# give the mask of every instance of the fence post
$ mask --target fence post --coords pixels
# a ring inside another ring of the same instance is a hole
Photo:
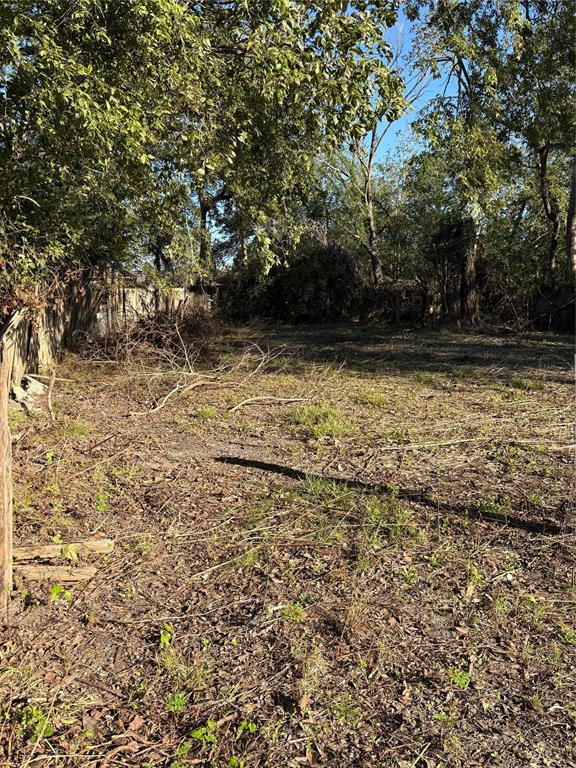
[[[9,614],[9,604],[12,588],[12,529],[13,525],[12,512],[12,478],[11,455],[11,438],[8,420],[9,364],[5,340],[0,337],[0,620],[7,622]]]

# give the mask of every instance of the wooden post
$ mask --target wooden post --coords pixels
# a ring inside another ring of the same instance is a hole
[[[8,358],[5,340],[0,335],[0,621],[8,622],[8,614],[9,602],[12,589],[12,494],[11,438],[8,420],[8,402],[9,384],[8,375],[9,371]]]

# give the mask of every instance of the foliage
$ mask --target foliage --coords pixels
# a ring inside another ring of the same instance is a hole
[[[125,269],[144,257],[169,274],[181,260],[201,275],[209,255],[207,217],[218,200],[233,199],[266,251],[267,243],[262,231],[264,222],[278,211],[320,147],[360,133],[375,116],[395,113],[403,108],[399,82],[386,65],[389,49],[381,32],[396,19],[393,4],[363,0],[345,4],[276,0],[255,6],[246,2],[186,4],[173,0],[123,0],[99,3],[82,0],[71,5],[55,0],[36,3],[19,0],[3,7],[0,17],[4,114],[0,136],[0,162],[4,181],[1,196],[0,248],[4,288],[10,294],[51,275],[87,265]]]
[[[21,716],[20,723],[23,733],[30,741],[35,743],[40,741],[45,738],[47,739],[55,733],[54,729],[48,717],[35,705],[29,704],[24,709]]]
[[[217,282],[223,311],[237,320],[256,315],[289,321],[358,317],[362,322],[378,312],[393,323],[446,320],[475,324],[488,318],[522,325],[530,315],[543,315],[535,295],[555,306],[565,301],[561,286],[576,273],[576,247],[567,236],[567,271],[559,258],[565,235],[576,231],[575,176],[571,176],[576,132],[572,4],[566,0],[437,0],[406,0],[402,7],[411,31],[407,50],[392,50],[389,30],[398,19],[398,2],[359,0],[346,3],[285,0],[185,3],[176,0],[79,0],[72,5],[59,0],[16,0],[0,9],[0,63],[4,115],[0,125],[0,312],[6,316],[20,306],[37,307],[50,287],[89,268],[96,274],[123,271],[161,288],[177,285],[209,290]],[[386,159],[381,143],[396,119],[411,106],[416,111],[410,146]]]

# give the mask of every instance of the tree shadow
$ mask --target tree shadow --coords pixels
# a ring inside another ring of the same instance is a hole
[[[573,345],[571,337],[551,334],[533,333],[505,336],[492,333],[474,334],[452,331],[417,330],[395,331],[378,325],[370,326],[336,324],[329,326],[284,326],[277,328],[259,329],[259,341],[265,338],[270,346],[285,346],[288,359],[282,369],[287,372],[298,372],[304,363],[329,364],[340,364],[349,369],[370,373],[425,373],[451,374],[466,366],[482,370],[494,381],[505,381],[513,376],[545,373],[548,382],[568,383],[570,367],[573,361]]]
[[[451,504],[437,500],[415,490],[403,489],[398,490],[386,484],[364,482],[360,480],[306,473],[284,465],[251,459],[227,456],[213,457],[218,462],[244,467],[262,470],[300,481],[311,479],[320,479],[341,485],[345,487],[373,493],[388,494],[394,490],[400,498],[415,502],[441,513],[478,521],[492,523],[537,534],[559,535],[564,532],[562,526],[550,520],[537,521],[523,519],[519,517],[506,514],[487,511],[477,505]]]

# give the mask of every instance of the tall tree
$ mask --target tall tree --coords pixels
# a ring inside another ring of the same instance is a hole
[[[396,19],[394,2],[299,2],[276,0],[260,3],[211,1],[183,3],[178,0],[80,0],[72,4],[59,0],[16,0],[0,9],[0,64],[4,110],[0,131],[0,164],[3,174],[0,256],[5,267],[3,283],[21,289],[23,282],[51,268],[68,269],[71,265],[130,259],[131,214],[164,178],[176,179],[196,202],[204,258],[209,252],[207,220],[216,202],[232,196],[247,218],[277,209],[281,198],[293,188],[321,147],[338,143],[344,136],[359,136],[377,116],[397,109],[400,85],[385,63],[389,52],[382,32]]]
[[[419,18],[419,44],[423,59],[433,56],[439,73],[456,79],[455,94],[448,89],[439,101],[446,110],[454,103],[461,105],[463,96],[468,112],[468,124],[483,129],[470,137],[470,166],[473,176],[481,162],[489,174],[496,172],[499,164],[495,161],[490,168],[480,142],[487,141],[496,150],[499,143],[507,155],[507,165],[516,161],[532,163],[539,187],[543,214],[550,225],[547,264],[549,279],[555,279],[558,269],[558,250],[566,211],[568,182],[559,188],[557,176],[564,173],[562,165],[573,148],[576,134],[576,117],[573,106],[576,89],[573,73],[576,60],[573,47],[574,9],[572,0],[477,0],[422,2],[407,2],[407,10],[415,18]]]

